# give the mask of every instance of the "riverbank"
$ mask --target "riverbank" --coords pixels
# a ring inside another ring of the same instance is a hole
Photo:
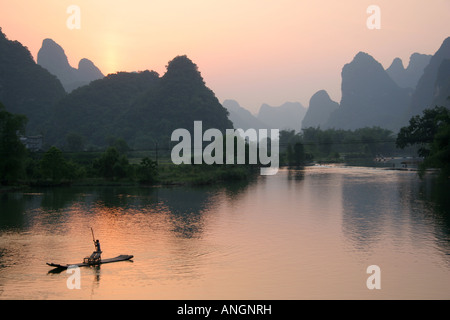
[[[0,194],[4,193],[8,193],[13,192],[23,191],[30,187],[29,185],[23,185],[5,186],[1,186],[0,184]]]
[[[368,255],[394,278],[406,279],[408,286],[387,286],[377,293],[379,298],[449,298],[450,266],[444,262],[448,260],[449,216],[448,185],[438,183],[436,179],[419,180],[416,175],[364,167],[318,166],[299,169],[299,174],[282,168],[276,176],[258,179],[253,183],[227,183],[214,187],[134,188],[95,187],[39,189],[26,194],[2,197],[2,210],[0,222],[0,237],[2,245],[2,279],[14,279],[4,283],[1,299],[32,299],[42,295],[48,299],[127,299],[156,298],[170,294],[177,298],[237,297],[269,299],[275,295],[279,298],[323,298],[374,297],[366,287],[366,278],[355,275],[355,270],[364,275]],[[91,252],[91,226],[101,241],[105,257],[112,257],[123,253],[137,256],[134,263],[107,265],[100,270],[82,271],[82,290],[67,290],[67,274],[49,275],[45,262],[76,262]],[[215,284],[205,287],[205,276]],[[345,293],[341,288],[345,281]]]
[[[158,167],[158,175],[155,181],[151,182],[141,182],[136,179],[125,178],[123,179],[107,179],[99,177],[85,177],[70,181],[60,181],[56,182],[49,180],[42,180],[22,181],[14,185],[8,186],[0,186],[0,193],[18,192],[37,187],[41,188],[72,187],[138,187],[143,186],[147,187],[170,186],[196,186],[215,185],[233,181],[246,181],[256,178],[260,171],[258,167],[254,166],[230,165],[181,165],[165,164]],[[335,165],[342,166],[373,167],[387,170],[404,171],[417,171],[417,168],[390,167],[385,165],[370,163],[345,163],[320,162],[316,163],[310,163],[301,167],[318,166],[331,166]],[[435,169],[430,169],[425,172],[433,174],[440,172]],[[291,168],[293,166],[284,166]]]
[[[124,178],[126,179],[107,179],[99,177],[85,177],[69,181],[62,181],[42,180],[22,181],[16,185],[8,186],[0,186],[0,193],[4,193],[22,191],[34,187],[43,187],[47,188],[58,187],[70,187],[93,186],[98,187],[131,186],[193,186],[210,185],[224,183],[228,181],[242,181],[249,180],[256,176],[259,172],[258,168],[253,166],[231,165],[169,165],[165,165],[159,166],[157,179],[151,182],[141,182],[136,179]]]

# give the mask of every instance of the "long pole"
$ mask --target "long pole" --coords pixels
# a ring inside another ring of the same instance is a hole
[[[91,231],[93,239],[94,244],[95,244],[95,240],[94,233],[92,228],[91,226]]]

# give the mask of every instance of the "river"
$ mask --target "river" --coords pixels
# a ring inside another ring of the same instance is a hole
[[[430,175],[421,181],[415,172],[344,166],[317,166],[297,169],[281,169],[276,176],[261,176],[253,181],[206,187],[73,187],[37,190],[0,194],[0,299],[301,299],[450,299],[450,202],[447,188]],[[69,289],[68,281],[73,274],[65,272],[52,272],[46,262],[77,263],[94,250],[90,227],[101,242],[104,259],[126,253],[134,256],[134,260],[78,269],[80,289]],[[375,265],[379,267],[378,289],[370,290],[366,283],[370,275],[366,268]]]

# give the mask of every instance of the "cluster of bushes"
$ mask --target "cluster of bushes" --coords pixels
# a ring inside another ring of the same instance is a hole
[[[70,154],[65,155],[62,151],[55,147],[51,147],[48,151],[43,154],[32,154],[26,159],[25,172],[27,180],[33,183],[42,184],[58,184],[93,178],[96,179],[100,178],[109,181],[128,180],[133,181],[137,181],[144,184],[151,184],[157,181],[158,171],[158,167],[156,162],[148,158],[143,158],[139,164],[130,164],[126,154],[120,153],[115,147],[111,147],[94,159],[90,161],[83,160],[81,161],[72,160],[77,158],[84,159],[78,154]]]
[[[450,110],[445,107],[437,107],[425,109],[421,115],[417,115],[411,118],[408,126],[401,128],[396,140],[396,146],[401,149],[406,148],[410,146],[414,146],[418,147],[418,156],[425,159],[419,166],[419,172],[420,176],[424,176],[426,169],[440,169],[440,178],[450,180]]]
[[[379,154],[393,154],[398,152],[395,145],[395,137],[391,131],[377,127],[371,128],[363,128],[355,130],[345,130],[331,129],[323,130],[319,128],[305,128],[299,133],[293,131],[280,131],[280,141],[281,163],[288,165],[301,165],[313,161],[328,161],[337,162],[341,161],[344,154],[346,159],[361,158],[372,158]]]
[[[124,139],[111,139],[109,148],[105,151],[83,151],[83,142],[80,136],[72,134],[68,135],[66,147],[62,150],[54,146],[49,148],[44,152],[29,152],[25,147],[20,138],[25,132],[26,117],[10,114],[0,103],[0,184],[5,185],[26,184],[44,186],[52,186],[77,182],[95,184],[112,181],[131,182],[138,182],[142,184],[152,184],[156,182],[172,183],[208,184],[218,181],[247,179],[254,170],[252,166],[188,165],[176,166],[172,164],[163,166],[158,166],[157,162],[141,154],[130,161],[127,155],[131,152]]]
[[[209,165],[205,164],[197,165],[182,164],[178,165],[161,166],[158,174],[159,181],[164,184],[178,184],[201,185],[207,185],[216,183],[219,181],[240,181],[247,180],[254,176],[257,171],[254,166],[242,165]]]

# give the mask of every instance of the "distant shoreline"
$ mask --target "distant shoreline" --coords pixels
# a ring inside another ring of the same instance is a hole
[[[223,183],[241,181],[248,181],[256,177],[259,171],[252,167],[245,167],[234,166],[225,168],[216,166],[208,166],[209,170],[202,170],[206,166],[174,166],[162,171],[161,178],[153,183],[143,183],[133,180],[109,180],[102,178],[86,178],[75,181],[63,181],[59,182],[45,181],[30,181],[15,185],[7,186],[0,186],[0,194],[24,191],[31,188],[51,188],[74,187],[135,187],[150,188],[173,187],[192,187],[199,186],[218,185]],[[279,168],[301,168],[319,166],[329,166],[336,165],[350,167],[360,167],[360,165],[350,164],[339,162],[334,163],[326,162],[319,162],[317,163],[311,163],[301,166],[294,166],[284,165]],[[375,165],[371,166],[362,165],[365,167],[370,167],[382,169],[390,171],[402,171],[419,172],[418,168],[410,168],[379,166]],[[440,171],[437,169],[426,169],[426,173],[434,174]]]
[[[56,182],[49,180],[45,180],[22,181],[15,185],[7,186],[0,186],[0,194],[5,193],[21,191],[31,188],[48,188],[71,187],[152,187],[189,186],[195,186],[216,185],[232,181],[247,181],[252,179],[259,172],[256,167],[232,165],[233,166],[206,166],[184,165],[177,166],[168,166],[160,167],[159,176],[157,180],[152,183],[143,183],[136,180],[129,179],[117,180],[108,180],[104,178],[96,177],[87,177],[72,181],[60,181]]]

